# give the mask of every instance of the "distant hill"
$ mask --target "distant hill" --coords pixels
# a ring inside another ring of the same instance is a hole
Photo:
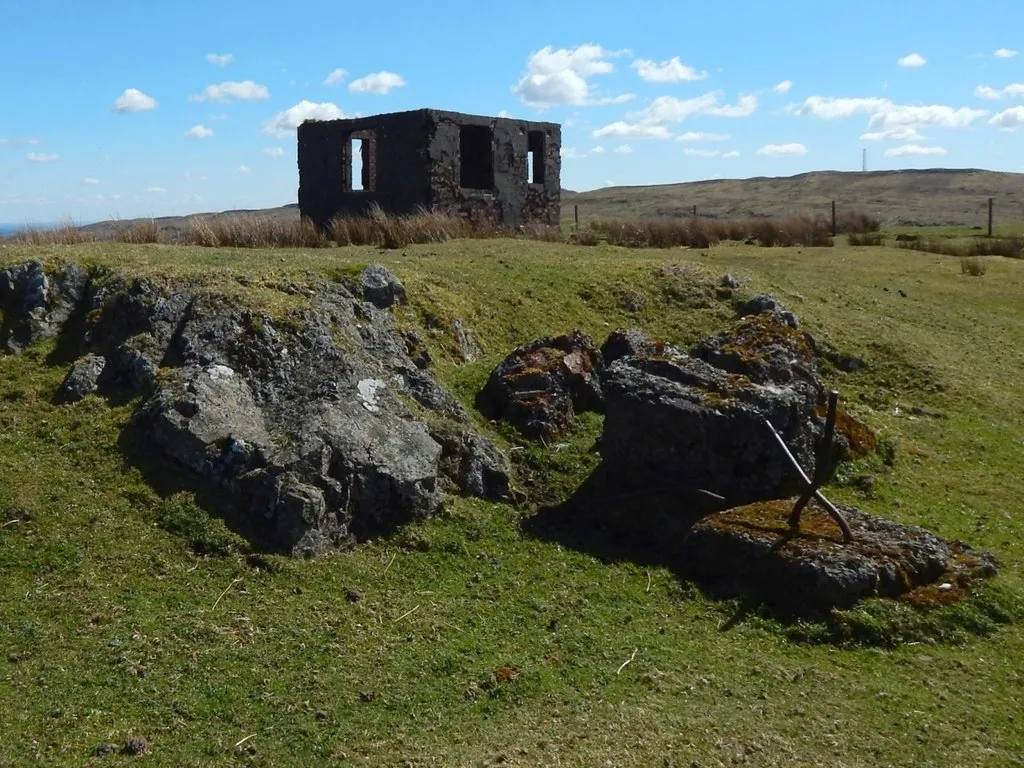
[[[876,215],[886,225],[983,225],[987,215],[987,197],[994,197],[997,220],[1024,222],[1024,174],[970,169],[932,169],[866,172],[821,171],[786,177],[763,177],[729,180],[713,180],[651,186],[608,187],[579,193],[565,192],[562,198],[563,216],[571,216],[575,205],[579,205],[581,217],[671,217],[691,215],[695,204],[699,215],[727,218],[771,215],[828,213],[833,199],[838,209],[859,210]]]
[[[1024,223],[1024,174],[970,169],[932,169],[867,172],[820,171],[792,176],[700,181],[665,185],[608,187],[584,192],[562,190],[562,217],[572,217],[574,204],[579,206],[581,218],[604,217],[675,217],[691,215],[695,204],[700,215],[722,218],[828,213],[833,199],[839,209],[863,211],[878,217],[886,225],[984,225],[987,213],[987,197],[995,198],[997,223]],[[200,213],[189,216],[161,217],[155,220],[163,235],[171,240],[189,230],[192,216],[215,218],[254,215],[286,221],[298,218],[298,204],[288,204],[277,208]],[[99,222],[82,227],[101,239],[113,239],[118,228],[132,224],[132,220]]]

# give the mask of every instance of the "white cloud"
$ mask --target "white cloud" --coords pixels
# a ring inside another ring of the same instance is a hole
[[[758,102],[755,96],[749,95],[741,97],[734,105],[722,104],[720,100],[722,96],[722,91],[715,91],[688,99],[666,96],[655,98],[645,109],[627,114],[628,119],[644,125],[663,125],[667,123],[681,122],[692,116],[701,114],[722,117],[747,117],[756,110]]]
[[[988,100],[995,100],[1017,98],[1024,96],[1024,83],[1013,83],[1001,89],[997,89],[984,85],[977,86],[974,92],[975,96]]]
[[[693,157],[707,158],[711,158],[719,156],[721,151],[717,150],[706,150],[691,148],[685,148],[683,151],[685,155]]]
[[[738,151],[734,150],[724,153],[721,157],[729,159],[740,157],[741,153]]]
[[[875,97],[861,98],[838,98],[815,96],[810,96],[801,105],[790,110],[801,116],[810,116],[825,120],[842,119],[848,118],[858,114],[870,114],[878,112],[892,106],[892,102],[887,99]]]
[[[214,131],[200,124],[192,127],[185,132],[187,138],[202,139],[213,135]]]
[[[348,91],[355,93],[368,93],[384,95],[395,89],[406,85],[406,81],[398,74],[386,71],[374,73],[358,79],[349,84]]]
[[[884,154],[887,157],[903,157],[926,156],[939,156],[948,154],[944,147],[935,146],[904,145],[886,150]]]
[[[869,121],[869,128],[890,129],[900,127],[922,127],[926,126],[956,129],[968,127],[973,122],[989,113],[985,110],[972,109],[966,107],[956,108],[943,105],[910,106],[906,105],[892,105],[884,110],[873,115]]]
[[[13,145],[20,145],[25,144],[33,146],[36,146],[42,143],[38,138],[31,137],[23,138],[17,138],[11,139],[0,137],[0,145],[10,144]]]
[[[757,154],[765,156],[802,156],[807,154],[808,150],[803,144],[797,143],[788,143],[786,144],[771,144],[763,146],[757,150]]]
[[[251,171],[250,167],[243,164],[239,165],[237,169],[236,169],[238,173],[247,173]]]
[[[792,88],[793,82],[789,80],[784,80],[775,85],[772,89],[775,93],[784,94],[788,94]]]
[[[1017,56],[1019,52],[1018,51],[1006,48],[1001,48],[994,51],[994,56],[998,58],[1007,59],[1012,58]]]
[[[756,111],[758,104],[757,96],[749,95],[743,95],[734,105],[722,105],[713,107],[707,110],[706,114],[714,116],[734,118],[739,118],[748,117]]]
[[[653,83],[675,83],[701,80],[707,78],[707,72],[703,71],[699,72],[692,67],[681,63],[679,55],[670,59],[659,63],[649,59],[640,59],[633,62],[630,66],[637,71],[640,78],[646,82]]]
[[[114,101],[114,111],[121,113],[132,113],[151,110],[156,108],[157,104],[156,100],[139,90],[134,88],[128,88]]]
[[[83,179],[82,183],[86,185],[94,186],[100,184],[100,182],[97,178],[88,177]]]
[[[620,154],[629,154],[633,152],[633,148],[628,144],[624,144],[615,148],[614,152]]]
[[[605,148],[599,145],[591,148],[591,154],[602,154],[605,152]]]
[[[550,45],[532,53],[527,60],[527,71],[511,90],[528,106],[542,108],[560,105],[588,105],[622,103],[635,97],[631,93],[612,97],[600,97],[588,78],[613,72],[615,67],[608,59],[627,55],[628,51],[611,51],[594,44],[584,44],[572,49],[553,49]]]
[[[916,53],[912,53],[904,57],[900,58],[897,62],[901,67],[914,68],[922,67],[927,63],[927,59]]]
[[[276,159],[282,157],[284,154],[284,150],[279,147],[274,147],[270,148],[264,148],[262,151],[263,154],[269,157]]]
[[[214,85],[209,85],[201,92],[188,97],[190,101],[210,101],[222,103],[229,103],[233,100],[264,100],[270,98],[270,93],[266,86],[256,83],[251,80],[239,81],[227,81]]]
[[[52,154],[31,152],[26,155],[26,159],[35,163],[52,163],[57,161],[61,158],[59,154]]]
[[[610,137],[625,138],[638,138],[667,139],[671,138],[671,133],[664,125],[650,124],[627,123],[623,121],[617,121],[593,131],[592,135],[596,138]]]
[[[732,137],[728,134],[720,133],[711,133],[690,131],[682,134],[676,137],[676,141],[684,142],[701,141],[725,141]]]
[[[283,138],[294,132],[299,125],[306,120],[330,120],[343,118],[344,114],[335,104],[327,102],[323,103],[315,103],[307,100],[303,100],[286,110],[279,112],[272,118],[264,123],[261,133]]]
[[[341,68],[336,68],[327,76],[323,82],[323,85],[332,86],[342,82],[347,77],[348,73],[347,71]]]
[[[165,188],[157,186],[150,186],[145,189],[145,192],[150,193],[159,194],[163,194],[167,192]],[[111,196],[112,198],[116,199],[120,196]]]
[[[222,54],[208,53],[205,58],[209,63],[222,68],[226,66],[234,60],[233,54]]]
[[[1024,126],[1024,107],[1018,106],[1004,110],[992,117],[988,122],[1004,131],[1013,131],[1020,127]]]
[[[916,128],[909,126],[904,127],[875,132],[868,132],[861,135],[860,139],[866,141],[908,141],[923,140]]]

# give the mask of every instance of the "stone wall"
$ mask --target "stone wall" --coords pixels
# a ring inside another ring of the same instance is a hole
[[[323,227],[335,216],[364,214],[374,202],[392,214],[410,213],[421,206],[446,214],[481,218],[513,227],[532,222],[557,225],[560,215],[560,125],[430,110],[418,110],[346,120],[305,122],[298,129],[299,205],[301,213]],[[363,189],[352,189],[352,139],[363,138]],[[530,151],[536,157],[534,179],[528,179]]]

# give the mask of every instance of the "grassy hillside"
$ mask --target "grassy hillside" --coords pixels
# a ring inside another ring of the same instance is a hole
[[[998,222],[1002,225],[1024,225],[1024,174],[971,170],[934,169],[872,172],[815,172],[788,177],[715,180],[653,186],[611,187],[579,193],[568,193],[563,198],[563,215],[572,215],[572,205],[579,205],[583,217],[614,217],[681,216],[691,215],[693,206],[697,206],[698,214],[723,218],[741,218],[750,216],[830,213],[831,200],[835,200],[839,209],[864,211],[877,217],[886,225],[987,226],[987,197],[994,197]]]
[[[1024,261],[992,258],[984,277],[963,276],[957,259],[885,248],[630,250],[522,241],[463,241],[387,252],[368,247],[270,251],[94,244],[0,248],[0,265],[36,258],[103,264],[122,274],[188,277],[286,313],[300,299],[287,284],[381,260],[404,280],[412,303],[402,319],[423,329],[440,377],[468,404],[492,366],[517,343],[577,326],[601,341],[616,326],[630,324],[687,345],[732,317],[713,289],[725,271],[742,280],[742,294],[773,290],[794,309],[818,341],[868,360],[867,371],[827,374],[851,408],[895,448],[891,466],[873,458],[850,468],[826,491],[833,499],[996,552],[1003,571],[974,603],[921,618],[910,609],[867,605],[839,616],[835,627],[791,624],[706,597],[661,562],[602,538],[599,509],[586,537],[536,535],[529,524],[543,504],[563,499],[593,470],[600,419],[589,414],[561,446],[511,451],[529,501],[518,507],[452,498],[443,516],[322,560],[298,561],[254,552],[199,505],[181,474],[167,467],[159,494],[122,452],[122,430],[134,404],[89,398],[72,407],[50,404],[66,368],[49,362],[53,343],[0,360],[0,671],[0,765],[86,765],[95,746],[139,735],[149,742],[148,765],[306,765],[319,762],[374,766],[1014,765],[1024,753],[1024,625],[1024,523],[1020,504],[1024,392],[1018,381],[1024,360]],[[457,365],[423,323],[427,314],[464,320],[486,351],[476,364]],[[514,437],[479,418],[477,424],[510,449]],[[199,556],[196,542],[222,554]]]

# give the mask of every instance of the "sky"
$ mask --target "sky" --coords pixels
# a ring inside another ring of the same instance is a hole
[[[0,0],[0,18],[7,32],[0,50],[0,222],[87,221],[277,206],[297,200],[295,127],[304,119],[377,114],[425,107],[560,122],[563,132],[562,186],[570,189],[793,174],[816,170],[860,170],[864,148],[870,170],[939,167],[1024,171],[1024,2],[981,0],[865,0],[858,5],[790,0],[705,3],[651,0],[630,4],[602,0],[489,4],[473,1],[360,3],[313,0],[292,4],[214,0],[167,3]]]

